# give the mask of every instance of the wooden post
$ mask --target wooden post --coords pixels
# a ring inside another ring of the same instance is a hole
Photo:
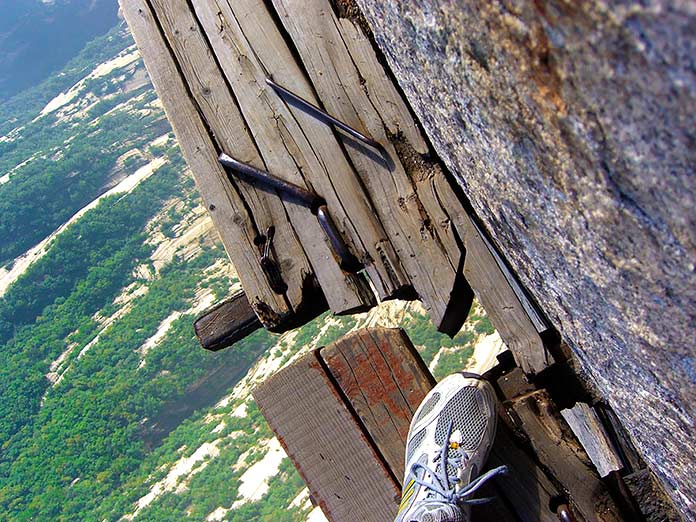
[[[544,328],[542,319],[536,316],[532,306],[524,306],[518,294],[510,283],[511,274],[508,278],[496,257],[493,247],[486,239],[472,217],[458,204],[455,193],[442,187],[438,192],[443,199],[443,207],[447,208],[449,218],[453,221],[464,245],[466,256],[464,260],[464,274],[493,324],[520,367],[528,374],[536,374],[547,368],[553,362],[539,334]],[[443,179],[436,182],[449,185],[447,180]]]
[[[600,421],[589,405],[584,403],[577,403],[573,408],[561,410],[561,414],[572,430],[592,461],[601,477],[606,477],[613,471],[619,471],[622,467],[620,459],[613,448]]]

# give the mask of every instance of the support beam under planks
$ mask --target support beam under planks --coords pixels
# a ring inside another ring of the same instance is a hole
[[[192,88],[192,94],[208,125],[221,142],[221,148],[228,154],[298,184],[305,184],[299,172],[304,167],[313,171],[320,168],[312,147],[307,141],[287,143],[289,139],[282,131],[291,125],[283,116],[283,105],[265,84],[263,68],[255,64],[253,50],[244,51],[246,44],[243,32],[228,32],[218,39],[214,35],[222,35],[217,27],[208,24],[213,13],[205,11],[208,16],[202,17],[203,29],[187,1],[150,0],[168,42],[180,67],[181,73]],[[285,251],[285,245],[276,243],[275,256],[284,256],[279,263],[283,279],[288,286],[300,291],[304,275],[313,271],[322,287],[327,290],[325,295],[332,310],[338,313],[360,311],[374,304],[374,297],[364,277],[342,271],[332,254],[330,245],[317,220],[308,209],[294,202],[281,199],[274,193],[263,193],[264,200],[269,201],[266,208],[255,208],[252,201],[247,201],[254,214],[279,230],[289,227],[288,236],[297,236],[309,261],[309,266],[296,262],[295,257],[302,258],[301,251]],[[197,8],[212,8],[212,1],[196,2]],[[248,143],[239,144],[239,134],[246,135]],[[239,180],[238,185],[250,189],[248,183]],[[215,23],[220,23],[216,10]],[[298,128],[295,134],[304,136]]]
[[[163,35],[157,19],[146,0],[120,0],[123,12],[142,55],[153,83],[161,99],[186,159],[193,172],[202,197],[238,274],[242,280],[249,300],[267,327],[278,327],[303,301],[302,287],[304,282],[300,276],[311,279],[312,273],[302,248],[289,227],[276,224],[277,249],[281,265],[285,262],[287,272],[296,271],[298,276],[289,283],[287,295],[278,295],[271,288],[259,266],[259,255],[255,242],[266,225],[271,225],[269,207],[272,203],[261,193],[253,203],[235,189],[218,163],[218,147],[192,95],[190,87],[180,75],[179,67]],[[242,125],[237,132],[237,149],[246,148],[247,160],[254,160],[254,146]],[[257,206],[253,216],[250,212],[250,204]]]
[[[425,169],[416,162],[404,163],[404,151],[415,156],[428,153],[428,149],[405,103],[377,59],[374,49],[362,30],[349,20],[337,18],[328,0],[272,0],[280,19],[297,49],[307,73],[323,104],[329,113],[375,139],[385,148],[382,152],[372,150],[342,135],[347,154],[359,173],[368,193],[414,287],[439,329],[454,335],[466,318],[473,294],[463,278],[458,277],[462,255],[448,221],[441,219],[444,214],[433,194],[433,178],[445,176],[439,168],[427,165]]]
[[[510,471],[506,474],[495,478],[489,487],[494,493],[497,502],[509,508],[507,514],[502,506],[475,505],[472,514],[472,520],[497,522],[501,520],[491,515],[489,510],[493,507],[495,515],[503,515],[502,520],[514,520],[518,522],[558,522],[558,517],[549,509],[553,499],[560,497],[562,492],[557,488],[521,446],[512,430],[507,426],[500,416],[495,441],[484,470],[506,465]]]
[[[211,351],[217,351],[233,344],[254,332],[262,326],[243,291],[239,291],[230,298],[217,304],[198,317],[194,323],[194,331],[202,347]]]

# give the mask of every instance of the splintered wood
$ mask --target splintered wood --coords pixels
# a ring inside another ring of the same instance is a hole
[[[601,477],[605,477],[614,472],[622,469],[622,463],[595,411],[586,403],[577,403],[573,408],[562,410],[561,414],[566,421],[592,461]]]
[[[373,306],[377,300],[418,294],[439,330],[453,335],[460,329],[468,313],[475,292],[524,370],[533,375],[551,363],[539,336],[540,328],[533,309],[516,289],[437,164],[407,106],[362,29],[351,20],[337,16],[329,0],[199,0],[120,0],[124,13],[223,242],[237,270],[249,302],[265,327],[280,331],[302,322],[301,313],[323,302],[335,313],[353,313]],[[221,152],[316,193],[326,204],[340,236],[365,269],[356,274],[342,271],[331,243],[311,211],[277,191],[245,182],[225,172],[215,160]],[[265,80],[270,79],[378,142],[379,148],[370,147],[275,92]],[[287,290],[280,292],[259,262],[270,228],[276,231],[269,253]]]

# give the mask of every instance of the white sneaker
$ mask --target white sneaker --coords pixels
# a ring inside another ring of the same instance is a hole
[[[405,475],[401,502],[395,522],[468,522],[470,518],[470,505],[487,502],[491,499],[475,499],[469,498],[484,482],[496,475],[506,472],[506,466],[500,466],[477,478],[478,472],[483,468],[493,443],[497,423],[495,394],[490,384],[475,374],[457,373],[446,377],[429,392],[415,413],[407,439]]]

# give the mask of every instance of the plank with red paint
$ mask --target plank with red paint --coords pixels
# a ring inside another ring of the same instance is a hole
[[[368,328],[351,333],[321,350],[320,355],[382,454],[385,460],[400,481],[404,474],[404,453],[410,422],[416,409],[435,382],[407,335],[402,329]]]

